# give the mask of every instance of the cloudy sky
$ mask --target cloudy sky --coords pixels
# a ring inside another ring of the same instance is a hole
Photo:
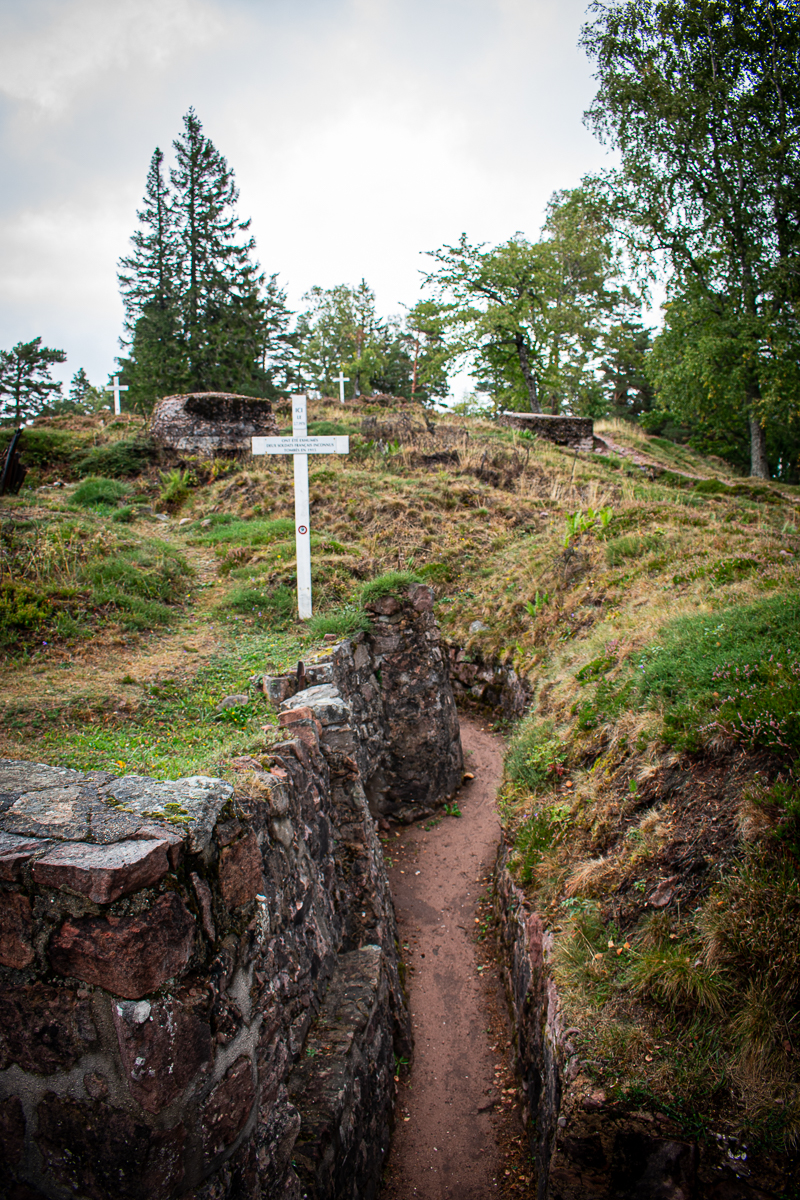
[[[309,286],[368,280],[383,316],[417,300],[426,251],[457,240],[463,229],[472,240],[498,243],[518,230],[537,234],[547,198],[607,161],[604,152],[581,123],[594,91],[590,65],[577,45],[586,0],[0,0],[0,349],[41,334],[46,344],[66,350],[65,380],[83,365],[94,383],[104,382],[113,367],[123,320],[115,269],[134,229],[150,157],[156,145],[169,152],[186,110],[193,105],[207,133],[237,173],[241,217],[250,216],[262,267],[279,272],[295,308]]]

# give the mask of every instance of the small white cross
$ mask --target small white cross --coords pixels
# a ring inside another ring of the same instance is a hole
[[[301,621],[312,617],[309,499],[308,454],[349,454],[349,436],[309,437],[307,433],[307,398],[305,394],[292,395],[293,431],[292,437],[252,437],[252,452],[254,456],[266,454],[273,455],[292,454],[294,467],[296,545],[298,612]]]
[[[340,366],[340,371],[338,377],[333,380],[339,383],[340,395],[340,403],[345,404],[344,389],[344,383],[349,381],[349,377],[344,377],[342,368]]]
[[[119,375],[113,376],[113,383],[104,387],[103,391],[113,391],[114,397],[114,412],[118,415],[121,413],[120,392],[129,390],[128,385],[119,385]]]

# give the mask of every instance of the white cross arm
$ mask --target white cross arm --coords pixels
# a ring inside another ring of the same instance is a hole
[[[253,436],[252,441],[252,455],[327,454],[349,454],[349,436],[273,437],[275,438]]]

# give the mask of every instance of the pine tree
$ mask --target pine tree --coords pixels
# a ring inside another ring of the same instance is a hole
[[[143,208],[136,213],[141,226],[131,237],[135,252],[120,260],[119,281],[126,313],[124,346],[132,347],[127,365],[132,398],[148,407],[160,396],[170,391],[182,391],[188,378],[176,291],[177,270],[174,219],[168,185],[163,174],[164,154],[156,147],[148,173]]]
[[[268,280],[253,257],[255,243],[247,221],[239,221],[236,210],[238,195],[233,172],[205,134],[193,108],[184,116],[184,128],[174,143],[176,165],[165,179],[164,155],[157,149],[150,164],[143,207],[137,214],[141,226],[133,236],[133,253],[120,261],[119,280],[126,312],[124,347],[129,348],[129,357],[119,360],[131,387],[132,403],[148,409],[157,398],[171,392],[225,390],[275,397],[292,384],[295,352],[285,294],[274,275]]]
[[[45,409],[49,398],[61,395],[62,383],[51,380],[50,369],[53,364],[66,362],[66,353],[62,350],[56,350],[42,346],[42,338],[38,337],[27,343],[18,343],[9,351],[0,351],[0,416],[11,419],[17,425]]]
[[[182,328],[191,390],[253,390],[257,365],[262,358],[264,307],[260,292],[266,278],[251,256],[256,244],[252,235],[248,236],[250,221],[239,221],[235,208],[239,195],[231,168],[205,135],[193,108],[184,116],[184,130],[174,143],[178,164],[169,172],[173,191],[172,210],[176,226],[176,250]]]

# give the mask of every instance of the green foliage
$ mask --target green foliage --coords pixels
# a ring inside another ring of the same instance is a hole
[[[565,836],[570,826],[571,818],[569,806],[565,804],[552,804],[527,814],[515,830],[511,866],[517,879],[523,884],[532,882],[536,868],[548,850],[559,843]]]
[[[95,476],[91,476],[83,480],[75,490],[72,496],[71,503],[77,507],[88,508],[95,508],[101,506],[115,506],[129,495],[131,490],[129,486],[117,480]]]
[[[465,233],[456,246],[445,246],[431,254],[438,267],[425,278],[440,298],[442,319],[452,357],[469,359],[480,390],[491,394],[497,407],[535,412],[567,410],[600,416],[608,406],[595,369],[608,328],[629,318],[636,302],[620,281],[621,262],[615,249],[607,214],[588,189],[580,188],[553,194],[540,241],[532,243],[519,233],[495,248],[469,244]]]
[[[154,449],[152,442],[145,438],[121,439],[121,440],[93,448],[80,458],[76,466],[77,475],[84,476],[97,474],[112,478],[127,477],[137,475],[144,471],[153,459]]]
[[[589,115],[597,134],[620,154],[620,169],[606,173],[602,183],[641,274],[651,274],[655,257],[665,252],[671,273],[664,331],[657,337],[648,370],[658,405],[699,430],[708,450],[745,460],[749,440],[751,474],[766,477],[786,459],[794,468],[800,439],[796,425],[800,387],[800,339],[796,318],[797,289],[794,272],[800,246],[797,197],[800,193],[800,167],[785,138],[800,118],[800,96],[796,84],[800,31],[793,6],[758,0],[741,9],[707,0],[624,0],[614,5],[595,5],[582,42],[596,65],[599,89]],[[768,462],[769,426],[782,426],[782,450]]]
[[[12,630],[32,630],[41,625],[50,615],[51,605],[47,599],[38,594],[32,589],[23,584],[4,580],[0,585],[0,637]]]
[[[603,675],[615,665],[616,659],[608,655],[603,655],[594,659],[588,663],[575,674],[575,679],[581,683],[589,682],[596,679]]]
[[[148,172],[145,195],[131,254],[121,259],[119,278],[126,314],[126,328],[130,357],[122,361],[124,382],[129,383],[128,403],[148,410],[157,397],[176,392],[222,390],[274,397],[291,387],[293,380],[294,338],[289,332],[290,315],[276,274],[267,278],[253,258],[255,242],[236,212],[238,194],[232,169],[204,132],[193,108],[184,115],[183,129],[174,143],[176,164],[166,181],[163,152],[155,150]]]
[[[390,571],[362,585],[360,596],[361,604],[365,605],[388,595],[395,595],[403,591],[413,584],[423,582],[417,572],[409,571]]]
[[[360,632],[367,632],[371,626],[368,616],[362,611],[352,606],[348,605],[337,611],[313,615],[307,623],[307,628],[312,637],[317,638],[327,635],[334,635],[341,638],[345,638]]]
[[[175,468],[165,472],[160,472],[161,489],[159,497],[162,504],[173,510],[177,510],[190,494],[189,471]]]
[[[659,945],[645,950],[632,958],[624,979],[625,984],[637,996],[651,998],[668,1008],[689,1014],[701,1010],[719,1015],[723,1012],[726,990],[720,973],[703,962],[702,949],[699,944],[685,941],[666,941]]]
[[[614,721],[625,711],[631,707],[636,696],[637,687],[636,680],[628,678],[622,681],[612,681],[601,679],[592,698],[584,701],[575,706],[578,728],[584,732]]]
[[[505,765],[507,778],[513,783],[526,788],[535,793],[552,785],[555,779],[561,772],[561,764],[566,760],[566,750],[561,740],[554,736],[552,726],[539,724],[528,718],[521,724],[510,743]]]
[[[64,430],[30,427],[26,427],[18,444],[19,449],[27,466],[43,468],[57,468],[65,472],[69,471],[73,460],[86,449],[87,435]],[[0,429],[0,456],[4,455],[13,434],[11,429]]]
[[[50,373],[52,365],[65,362],[67,357],[65,351],[51,349],[42,345],[42,337],[37,337],[26,343],[19,342],[9,351],[0,350],[0,417],[17,425],[40,412],[46,407],[49,400],[61,394],[61,383],[52,380]]]
[[[721,729],[750,745],[763,747],[794,757],[800,750],[800,617],[800,597],[796,593],[723,610],[711,616],[680,618],[663,629],[659,642],[642,656],[640,692],[642,699],[657,699],[665,704],[665,736],[670,743],[691,748],[699,746],[702,731]]]
[[[584,533],[598,527],[603,531],[607,529],[613,517],[613,510],[609,507],[604,507],[596,511],[589,507],[585,513],[580,510],[567,516],[564,543],[565,548],[569,547],[572,541]]]
[[[545,591],[541,593],[537,590],[533,600],[525,600],[525,608],[529,615],[534,619],[545,609],[550,600],[549,592]]]

